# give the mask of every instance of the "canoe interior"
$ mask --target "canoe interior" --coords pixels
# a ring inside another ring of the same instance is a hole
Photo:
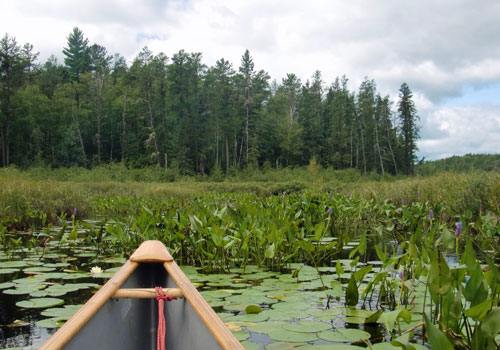
[[[94,316],[73,338],[64,348],[68,350],[107,349],[133,350],[140,349],[156,349],[158,313],[157,299],[126,299],[109,299]],[[165,341],[167,350],[221,349],[221,347],[186,299],[178,299],[165,303],[165,313],[166,329]],[[166,271],[161,263],[141,263],[136,270],[122,286],[122,288],[151,288],[157,286],[172,288],[177,287]]]

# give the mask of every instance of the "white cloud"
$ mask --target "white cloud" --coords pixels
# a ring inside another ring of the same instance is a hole
[[[438,159],[454,155],[461,155],[469,153],[498,153],[500,149],[500,105],[486,104],[479,104],[472,106],[435,107],[429,111],[423,118],[422,139],[418,144],[421,155],[429,159]]]

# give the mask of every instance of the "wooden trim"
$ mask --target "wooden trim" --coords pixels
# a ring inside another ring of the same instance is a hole
[[[115,293],[111,298],[115,299],[122,298],[156,298],[156,292],[154,288],[135,288],[133,289],[118,289]],[[181,290],[177,288],[163,288],[162,290],[166,296],[177,298],[184,298]]]
[[[162,263],[166,262],[173,261],[172,257],[165,247],[162,242],[155,240],[150,240],[142,243],[132,255],[130,258],[131,261],[140,263],[145,262],[155,262]]]
[[[129,277],[137,267],[138,263],[128,260],[115,275],[90,299],[53,335],[38,349],[41,350],[59,350],[63,348],[80,330],[111,297]]]
[[[189,302],[192,307],[221,346],[225,350],[244,350],[244,348],[241,344],[231,332],[225,324],[213,310],[196,289],[174,261],[164,263],[165,268],[183,294],[185,299]]]

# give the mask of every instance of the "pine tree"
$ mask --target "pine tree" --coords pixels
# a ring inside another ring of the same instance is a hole
[[[417,124],[419,119],[415,105],[412,99],[413,95],[409,87],[406,83],[403,83],[400,88],[398,107],[399,119],[402,140],[403,158],[403,172],[407,174],[414,174],[414,164],[416,157],[416,152],[418,149],[416,142],[419,137],[419,128]]]
[[[90,58],[88,46],[88,39],[84,38],[83,32],[78,28],[74,26],[73,30],[68,37],[67,42],[68,47],[63,49],[63,53],[66,57],[65,56],[64,63],[69,67],[70,79],[79,83],[81,74],[89,71],[90,65]]]

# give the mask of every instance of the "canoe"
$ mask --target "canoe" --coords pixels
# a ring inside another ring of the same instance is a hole
[[[165,346],[167,350],[221,349],[240,350],[244,348],[223,322],[206,302],[175,262],[163,244],[158,241],[146,241],[134,252],[130,258],[111,279],[56,332],[39,348],[43,350],[57,350],[118,349],[122,350],[133,349],[156,349],[157,344],[158,312],[158,302],[156,298],[155,287],[162,287],[166,294],[178,299],[164,302],[165,336]]]

